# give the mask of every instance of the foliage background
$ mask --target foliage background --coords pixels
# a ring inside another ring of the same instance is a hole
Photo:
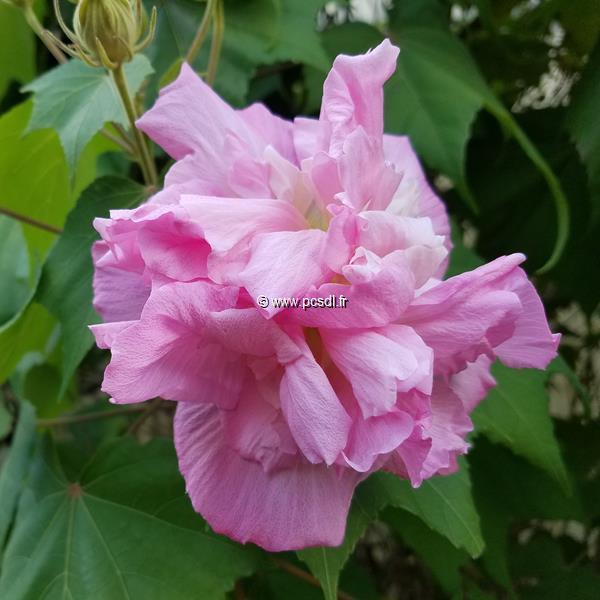
[[[597,598],[600,588],[600,438],[599,357],[600,117],[600,8],[596,0],[422,0],[325,4],[320,0],[225,0],[225,34],[215,87],[235,107],[261,100],[283,117],[318,113],[323,80],[335,54],[363,52],[387,35],[402,48],[398,70],[386,88],[386,131],[408,134],[451,213],[456,244],[450,275],[515,250],[528,254],[527,268],[543,298],[554,330],[564,333],[559,356],[545,372],[493,368],[499,384],[474,413],[473,448],[456,475],[430,480],[417,490],[387,475],[374,475],[357,490],[342,547],[271,555],[215,535],[192,510],[185,495],[170,440],[171,408],[158,401],[147,407],[112,408],[98,389],[107,356],[93,347],[86,325],[98,319],[91,306],[91,220],[113,208],[137,205],[146,195],[137,165],[111,141],[97,133],[107,122],[128,124],[105,73],[74,62],[59,68],[14,6],[0,3],[0,472],[0,597],[8,600],[54,598],[72,599],[325,598]],[[158,32],[152,45],[127,68],[140,107],[148,106],[186,53],[206,6],[195,0],[158,0]],[[35,10],[47,28],[59,33],[50,6],[39,0]],[[193,66],[202,73],[207,63],[210,36]],[[168,159],[153,148],[163,173]]]

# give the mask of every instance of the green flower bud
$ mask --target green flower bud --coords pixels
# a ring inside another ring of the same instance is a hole
[[[77,6],[74,16],[74,31],[78,41],[82,48],[93,61],[104,62],[106,58],[112,63],[121,64],[130,60],[133,56],[135,46],[138,40],[140,26],[133,6],[129,0],[81,0]]]
[[[59,0],[54,0],[56,16],[61,27],[71,42],[71,46],[60,45],[61,49],[71,55],[79,57],[89,64],[114,69],[131,60],[135,54],[148,45],[153,38],[156,22],[156,8],[153,9],[146,39],[139,41],[147,25],[147,19],[140,0],[79,0],[74,15],[72,32],[65,24],[60,13]]]

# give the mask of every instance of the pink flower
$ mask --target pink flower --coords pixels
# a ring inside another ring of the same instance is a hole
[[[554,357],[559,338],[549,332],[542,304],[519,265],[525,258],[519,254],[500,258],[472,272],[442,281],[451,244],[446,210],[427,183],[407,138],[383,134],[383,84],[394,71],[398,50],[387,41],[364,56],[338,56],[325,83],[320,119],[281,120],[259,104],[240,111],[230,108],[184,64],[179,78],[162,92],[155,106],[139,120],[139,126],[175,159],[162,191],[137,210],[111,212],[111,218],[94,221],[103,239],[94,246],[95,306],[106,322],[92,327],[99,345],[112,351],[102,387],[118,403],[140,402],[158,396],[178,402],[174,430],[178,459],[193,505],[219,533],[275,551],[341,543],[354,486],[375,470],[386,469],[419,485],[425,478],[457,470],[456,457],[469,449],[464,437],[472,428],[469,413],[494,384],[489,367],[496,357],[511,367],[543,367]],[[257,306],[256,296],[325,298],[332,294],[346,296],[347,308],[299,310]]]

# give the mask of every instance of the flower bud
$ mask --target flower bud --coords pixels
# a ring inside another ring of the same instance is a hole
[[[102,63],[106,58],[112,63],[121,64],[130,60],[133,56],[135,46],[138,40],[140,27],[134,7],[129,0],[81,0],[77,6],[74,17],[74,30],[79,43],[91,59]]]
[[[67,46],[56,39],[62,50],[73,56],[80,58],[92,66],[104,66],[110,69],[115,69],[124,63],[130,61],[136,53],[144,49],[153,39],[156,23],[156,8],[153,8],[149,25],[140,0],[79,0],[73,19],[73,32],[67,27],[62,17],[58,0],[54,0],[55,11],[60,27],[73,44]],[[146,38],[140,41],[141,36],[147,28]]]

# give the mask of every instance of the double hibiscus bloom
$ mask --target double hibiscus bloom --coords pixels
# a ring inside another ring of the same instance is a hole
[[[428,477],[457,470],[457,456],[468,451],[465,435],[473,428],[468,415],[494,384],[489,365],[497,358],[510,367],[545,367],[557,351],[558,337],[549,331],[541,301],[519,265],[525,258],[520,254],[502,257],[473,271],[443,281],[451,244],[446,209],[429,186],[407,138],[383,133],[383,84],[394,72],[398,49],[386,41],[364,56],[338,56],[324,84],[320,118],[285,121],[258,104],[236,111],[224,102],[184,63],[179,78],[162,91],[156,105],[139,120],[138,126],[177,160],[166,176],[164,189],[137,209],[112,211],[110,218],[94,221],[102,239],[93,247],[95,306],[105,323],[92,326],[98,345],[112,351],[102,387],[117,404],[141,402],[158,396],[178,402],[173,432],[180,466],[193,505],[217,531],[242,542],[251,541],[273,551],[342,543],[349,504],[357,483],[381,468],[418,485]],[[346,308],[284,309],[257,306],[257,296],[326,298],[332,294],[348,298]]]

